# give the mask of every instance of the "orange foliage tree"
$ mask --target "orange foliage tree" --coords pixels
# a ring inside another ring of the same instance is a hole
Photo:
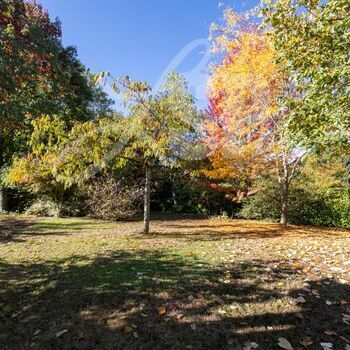
[[[292,86],[276,62],[276,54],[271,33],[265,31],[257,25],[249,21],[249,15],[238,15],[229,9],[224,12],[225,26],[212,25],[212,37],[213,51],[225,55],[221,63],[213,67],[208,83],[209,113],[205,124],[206,134],[205,141],[209,148],[212,168],[205,173],[213,178],[234,180],[238,186],[243,187],[245,194],[251,193],[253,181],[263,173],[276,173],[281,189],[281,223],[285,225],[287,220],[289,185],[305,152],[289,141],[286,127],[288,120],[288,110],[282,107],[281,98],[293,92]],[[238,198],[242,199],[242,191],[239,190]]]

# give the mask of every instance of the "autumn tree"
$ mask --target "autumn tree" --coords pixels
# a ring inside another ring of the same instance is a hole
[[[58,217],[63,203],[64,192],[68,187],[66,182],[59,178],[58,170],[61,160],[60,155],[61,151],[61,147],[69,138],[69,133],[66,122],[57,116],[43,116],[32,121],[33,130],[28,144],[30,152],[22,157],[15,157],[12,165],[6,176],[6,182],[10,185],[21,186],[34,194],[38,194],[49,197],[56,206],[55,211]]]
[[[298,93],[284,100],[284,104],[290,111],[289,129],[293,132],[294,137],[305,143],[320,146],[338,145],[349,151],[350,127],[350,92],[349,88],[350,72],[349,56],[350,46],[349,34],[350,30],[350,2],[346,0],[269,0],[264,2],[265,6],[263,10],[266,22],[274,33],[273,41],[277,51],[277,59],[283,71],[292,76]]]
[[[289,187],[297,167],[300,163],[304,152],[296,147],[289,139],[285,127],[288,121],[289,111],[280,106],[280,97],[292,93],[293,89],[288,83],[288,79],[276,62],[276,54],[272,34],[263,30],[257,25],[249,21],[249,15],[239,15],[229,9],[224,12],[225,26],[213,25],[212,30],[213,51],[223,53],[224,57],[221,64],[214,66],[208,84],[210,109],[206,124],[206,142],[211,150],[210,156],[213,167],[207,174],[212,177],[234,180],[244,187],[244,193],[249,193],[251,185],[256,177],[266,172],[272,172],[276,174],[280,185],[281,205],[281,224],[286,225],[287,221]],[[240,189],[240,198],[242,193]]]
[[[12,163],[5,176],[5,182],[11,186],[22,187],[33,194],[49,198],[55,205],[55,211],[59,216],[64,203],[66,190],[77,188],[106,167],[107,163],[112,159],[106,150],[113,149],[116,143],[121,141],[122,130],[118,125],[121,119],[121,115],[115,114],[111,116],[84,122],[69,122],[62,117],[56,115],[52,116],[48,115],[37,118],[31,121],[33,131],[28,142],[28,153],[22,156],[15,156]]]
[[[78,59],[76,51],[73,47],[63,47],[61,40],[61,26],[59,20],[51,21],[47,12],[34,1],[18,0],[2,0],[0,4],[0,169],[11,161],[12,155],[17,152],[26,152],[28,139],[31,129],[31,120],[46,114],[59,114],[67,120],[87,120],[93,118],[96,114],[109,112],[110,101],[102,90],[94,85],[92,78]],[[0,185],[0,212],[4,207],[3,192]]]
[[[101,169],[107,164],[111,164],[116,168],[121,168],[130,161],[143,170],[145,175],[144,198],[144,214],[143,233],[149,233],[150,213],[150,201],[152,181],[152,174],[157,165],[161,164],[170,167],[181,167],[184,161],[195,158],[196,154],[200,154],[201,148],[198,144],[199,137],[198,133],[201,117],[196,108],[193,96],[189,93],[187,83],[183,76],[174,71],[166,77],[164,84],[159,92],[153,93],[149,85],[144,82],[133,82],[127,77],[119,79],[114,79],[107,73],[101,73],[96,76],[96,81],[110,80],[112,89],[117,93],[123,93],[125,105],[129,113],[126,117],[115,120],[105,120],[103,127],[98,128],[97,134],[92,133],[89,138],[95,146],[91,148],[99,155],[95,159],[89,160],[91,151],[78,156],[71,157],[71,163],[73,167],[70,172],[73,176],[80,172],[75,170],[74,163],[82,169],[90,162],[94,169]],[[87,149],[76,144],[73,150]],[[79,142],[87,142],[82,137]]]
[[[129,78],[117,79],[112,79],[112,88],[118,93],[123,91],[125,104],[129,110],[129,115],[121,123],[123,131],[123,145],[121,150],[117,152],[116,158],[121,166],[126,160],[138,163],[144,169],[145,177],[144,204],[144,216],[143,233],[149,233],[150,211],[150,201],[152,178],[152,172],[157,163],[173,167],[181,166],[182,160],[194,157],[198,150],[197,137],[199,122],[201,117],[196,108],[193,96],[189,93],[187,83],[183,76],[173,71],[167,77],[160,91],[152,94],[151,88],[144,82],[132,82]]]

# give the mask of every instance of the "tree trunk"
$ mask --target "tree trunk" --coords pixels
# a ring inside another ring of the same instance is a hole
[[[5,188],[0,184],[0,212],[7,211],[8,209],[7,202],[7,198]],[[3,138],[3,132],[1,128],[0,129],[0,173],[4,164],[4,154],[3,149],[4,145]]]
[[[7,202],[7,198],[5,190],[1,185],[0,188],[0,213],[8,210]]]
[[[287,226],[288,207],[289,191],[289,186],[288,179],[282,179],[280,186],[281,186],[281,215],[280,224],[284,226]]]
[[[150,202],[151,182],[151,168],[147,166],[146,168],[145,175],[145,183],[144,204],[144,214],[143,231],[141,231],[145,234],[149,234],[150,214]]]

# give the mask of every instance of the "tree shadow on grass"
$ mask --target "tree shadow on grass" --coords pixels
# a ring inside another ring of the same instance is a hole
[[[18,234],[20,234],[30,227],[32,224],[29,220],[21,219],[4,218],[0,222],[0,244],[2,243],[6,243],[10,241],[13,241],[22,242],[22,241],[19,237],[18,239]]]
[[[25,237],[44,236],[53,236],[66,235],[83,231],[97,229],[106,224],[106,222],[101,223],[92,221],[89,219],[80,218],[75,221],[70,222],[62,221],[58,221],[52,218],[47,220],[30,218],[3,218],[0,222],[0,243],[17,242],[25,242]]]
[[[323,281],[309,281],[307,290],[298,287],[291,290],[275,287],[280,283],[298,277],[295,271],[277,270],[278,261],[261,261],[237,262],[229,265],[213,266],[192,257],[184,257],[159,251],[142,250],[135,253],[117,252],[93,258],[81,257],[37,263],[10,264],[0,261],[0,348],[9,349],[207,349],[243,349],[245,342],[256,342],[263,349],[278,349],[278,337],[286,337],[297,348],[301,339],[309,335],[315,342],[309,349],[319,349],[320,341],[329,341],[330,336],[324,334],[324,330],[333,330],[339,335],[330,337],[335,349],[343,349],[346,343],[339,336],[346,337],[347,326],[342,320],[349,307],[350,287],[331,280]],[[298,298],[301,293],[307,302],[298,306],[286,307],[288,297]],[[66,334],[56,337],[56,333],[66,329]],[[327,300],[332,301],[332,305],[326,305]]]

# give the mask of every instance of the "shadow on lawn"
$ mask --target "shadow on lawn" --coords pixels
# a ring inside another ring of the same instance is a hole
[[[37,219],[32,219],[26,218],[22,219],[14,218],[5,218],[0,221],[0,243],[15,242],[23,242],[26,240],[24,236],[28,237],[39,236],[48,236],[52,235],[56,236],[70,234],[86,230],[92,230],[100,227],[102,223],[90,221],[88,219],[80,218],[75,221],[70,222],[58,221],[41,221]]]
[[[246,341],[258,343],[262,349],[277,349],[278,336],[288,338],[298,350],[300,338],[311,336],[316,343],[308,349],[319,349],[321,341],[332,341],[335,350],[345,348],[345,342],[338,337],[327,336],[322,332],[333,329],[338,335],[346,336],[347,326],[342,320],[342,314],[347,312],[349,306],[350,288],[332,281],[308,281],[310,290],[318,289],[319,299],[306,290],[285,290],[276,288],[275,284],[289,277],[294,277],[295,271],[281,271],[274,268],[279,261],[253,261],[213,267],[191,257],[182,257],[158,251],[139,251],[133,253],[117,252],[91,259],[77,256],[67,260],[53,261],[40,264],[30,263],[17,265],[0,262],[0,348],[9,349],[198,349],[242,349]],[[298,297],[302,293],[307,302],[300,306],[300,311],[281,312],[287,295]],[[67,333],[57,338],[54,333],[67,329]],[[164,307],[165,314],[159,315],[158,307]],[[331,300],[333,305],[326,305],[326,300]]]
[[[10,241],[14,241],[21,242],[23,241],[17,236],[29,228],[32,224],[29,220],[21,219],[2,219],[0,222],[0,244],[2,243],[6,243]]]

